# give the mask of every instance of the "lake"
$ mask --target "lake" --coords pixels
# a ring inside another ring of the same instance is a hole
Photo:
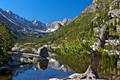
[[[48,80],[52,78],[57,78],[61,79],[65,78],[74,73],[84,73],[87,69],[90,63],[90,58],[87,56],[75,56],[65,55],[67,56],[59,54],[58,55],[52,58],[48,58],[49,61],[42,61],[34,64],[30,64],[22,65],[18,67],[14,67],[13,70],[9,72],[10,71],[4,71],[5,73],[6,74],[0,73],[0,76],[1,74],[0,79],[3,80],[9,80],[7,79],[12,80],[12,79],[15,80]],[[98,69],[98,73],[101,79],[102,78],[107,78],[113,80],[119,77],[120,77],[120,57],[116,55],[103,55],[100,61],[99,67]]]

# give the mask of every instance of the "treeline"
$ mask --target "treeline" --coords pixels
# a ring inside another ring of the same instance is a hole
[[[91,48],[90,47],[91,43],[94,43],[98,41],[94,36],[99,36],[100,32],[100,29],[104,26],[102,25],[107,24],[109,27],[109,40],[119,40],[120,43],[120,31],[118,31],[119,29],[120,23],[120,19],[118,22],[117,17],[115,17],[111,19],[110,18],[108,15],[109,11],[109,9],[108,7],[111,1],[112,0],[100,0],[103,2],[99,2],[98,0],[97,4],[103,4],[101,5],[105,7],[100,7],[95,10],[95,11],[87,13],[82,13],[71,21],[70,23],[63,26],[56,31],[46,36],[38,41],[38,44],[47,44],[48,42],[55,46],[60,45],[61,45],[63,55],[64,54],[69,54],[73,55],[78,54],[88,54],[92,52]],[[107,44],[109,45],[105,45],[105,49],[108,50],[118,50],[120,46],[113,45]],[[106,53],[101,50],[97,52],[104,53]],[[83,40],[87,41],[89,42],[83,42]]]
[[[13,43],[14,35],[13,37],[13,32],[9,30],[9,29],[5,23],[4,22],[0,22],[0,56],[4,56],[6,51],[10,50],[11,46],[12,48]]]

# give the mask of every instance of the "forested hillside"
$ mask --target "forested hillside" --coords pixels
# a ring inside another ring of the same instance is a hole
[[[13,41],[13,36],[14,38],[13,33],[13,32],[9,30],[9,29],[5,23],[4,22],[0,22],[0,63],[3,57],[4,59],[4,56],[8,55],[6,53],[6,51],[10,50],[10,47],[11,49],[14,44]]]
[[[74,48],[77,50],[76,46],[78,46],[83,43],[80,42],[87,41],[90,43],[96,43],[97,39],[95,36],[99,36],[99,35],[101,31],[100,31],[104,24],[106,24],[108,25],[110,29],[109,30],[109,40],[107,41],[112,40],[113,42],[113,44],[109,43],[106,46],[107,49],[113,49],[115,50],[117,45],[117,49],[119,49],[119,46],[118,46],[120,39],[119,40],[120,30],[120,9],[119,1],[114,0],[97,0],[81,12],[81,14],[76,17],[69,23],[65,25],[56,31],[43,38],[39,41],[39,44],[45,43],[47,44],[48,42],[52,44],[52,46],[57,46],[63,44],[67,48],[71,46],[72,44],[72,47],[75,46]],[[85,42],[84,44],[86,44]]]

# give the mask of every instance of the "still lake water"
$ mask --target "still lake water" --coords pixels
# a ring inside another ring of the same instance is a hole
[[[54,59],[53,58],[49,58],[49,61],[43,61],[36,64],[33,64],[20,67],[15,69],[14,73],[13,71],[14,75],[13,80],[48,80],[52,78],[61,78],[59,79],[64,78],[65,78],[74,73],[68,68],[63,65]]]
[[[57,55],[57,56],[53,58],[49,58],[49,61],[43,61],[35,64],[23,65],[19,66],[21,67],[14,68],[13,72],[7,75],[4,75],[0,76],[0,80],[48,80],[52,78],[58,78],[60,79],[65,78],[74,73],[84,73],[87,69],[89,65],[90,62],[90,58],[87,56],[72,56],[66,55],[68,56],[61,55]],[[109,55],[105,55],[101,58],[98,70],[98,75],[99,73],[100,78],[107,78],[113,80],[119,77],[119,79],[118,80],[120,79],[120,58],[119,56],[111,55],[107,56]]]

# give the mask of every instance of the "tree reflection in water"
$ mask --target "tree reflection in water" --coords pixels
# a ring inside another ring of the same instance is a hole
[[[99,63],[98,70],[98,74],[100,78],[108,78],[112,79],[117,77],[120,76],[120,64],[118,64],[118,60],[119,62],[120,60],[118,55],[109,55],[105,54],[107,55],[102,55]],[[84,55],[82,56],[78,55],[76,58],[76,56],[66,55],[62,55],[60,54],[59,56],[59,53],[57,57],[56,55],[56,59],[61,63],[64,65],[69,67],[73,72],[78,73],[84,73],[87,69],[89,65],[91,60],[90,57]]]

